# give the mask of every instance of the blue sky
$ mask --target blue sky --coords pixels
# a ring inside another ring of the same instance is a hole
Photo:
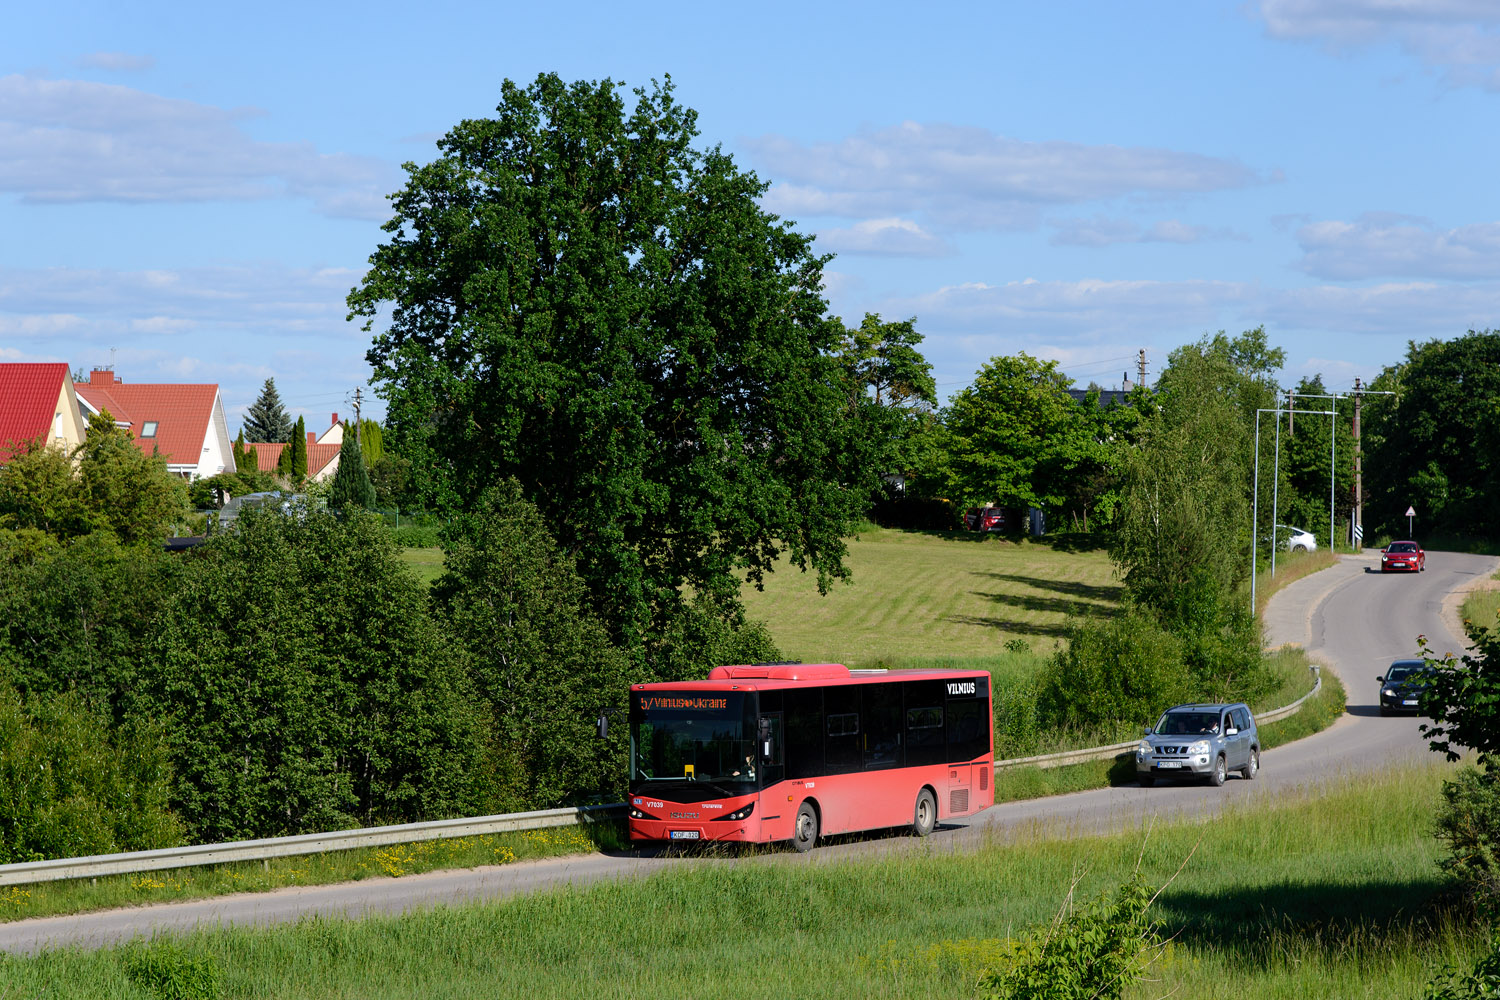
[[[345,298],[375,246],[404,162],[432,159],[435,139],[460,120],[492,113],[505,78],[527,83],[540,72],[642,85],[670,73],[680,101],[698,110],[702,145],[719,144],[772,185],[765,202],[835,254],[826,287],[832,310],[854,324],[867,311],[917,320],[944,396],[963,388],[990,356],[1022,352],[1055,360],[1080,384],[1116,385],[1144,348],[1151,380],[1172,349],[1212,332],[1262,326],[1287,355],[1283,383],[1317,372],[1337,390],[1404,358],[1407,343],[1500,326],[1500,215],[1496,186],[1500,76],[1500,5],[1482,0],[1105,0],[1067,4],[904,5],[869,3],[702,5],[261,4],[250,10],[154,3],[23,5],[9,12],[0,48],[0,361],[62,360],[79,369],[112,363],[123,380],[219,382],[233,428],[270,376],[288,407],[319,429],[368,382],[367,335],[345,320]]]

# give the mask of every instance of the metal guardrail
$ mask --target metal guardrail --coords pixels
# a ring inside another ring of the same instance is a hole
[[[324,853],[330,851],[575,825],[619,817],[625,813],[625,803],[607,804],[389,826],[97,856],[0,865],[0,887],[168,869]],[[994,762],[995,770],[1026,765],[1053,767],[1111,757],[1135,747],[1138,740],[1112,745]],[[1311,691],[1288,706],[1257,716],[1259,722],[1272,722],[1291,715],[1321,689],[1321,675],[1315,664],[1316,681]]]
[[[129,873],[322,853],[329,851],[576,825],[624,815],[624,803],[610,804],[408,824],[107,855],[0,865],[0,886]]]

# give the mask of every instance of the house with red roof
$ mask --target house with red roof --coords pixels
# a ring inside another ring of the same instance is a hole
[[[0,363],[0,464],[4,464],[23,443],[38,439],[69,453],[83,441],[86,428],[69,370],[65,363]]]
[[[335,434],[335,428],[340,428],[336,412],[333,416],[334,427],[320,435],[307,431],[307,479],[313,481],[322,481],[332,478],[337,470],[342,438],[342,432]],[[289,446],[284,443],[248,443],[244,446],[254,451],[259,471],[270,474],[275,473],[283,451]]]
[[[146,454],[158,453],[166,458],[169,471],[191,481],[235,469],[227,423],[217,384],[128,384],[119,379],[112,370],[96,369],[90,373],[89,381],[73,386],[85,417],[107,411],[118,426],[129,429],[137,446]]]

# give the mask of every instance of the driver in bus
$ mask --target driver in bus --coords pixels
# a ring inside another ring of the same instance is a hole
[[[731,776],[752,780],[756,778],[754,763],[754,759],[753,754],[745,756],[743,765],[732,772]]]

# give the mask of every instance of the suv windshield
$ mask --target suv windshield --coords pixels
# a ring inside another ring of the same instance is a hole
[[[1177,736],[1214,734],[1218,732],[1219,716],[1217,712],[1168,712],[1161,717],[1155,730],[1156,734]]]
[[[630,724],[630,781],[634,782],[754,782],[756,772],[755,701],[741,692],[720,693],[644,691],[633,694]]]

